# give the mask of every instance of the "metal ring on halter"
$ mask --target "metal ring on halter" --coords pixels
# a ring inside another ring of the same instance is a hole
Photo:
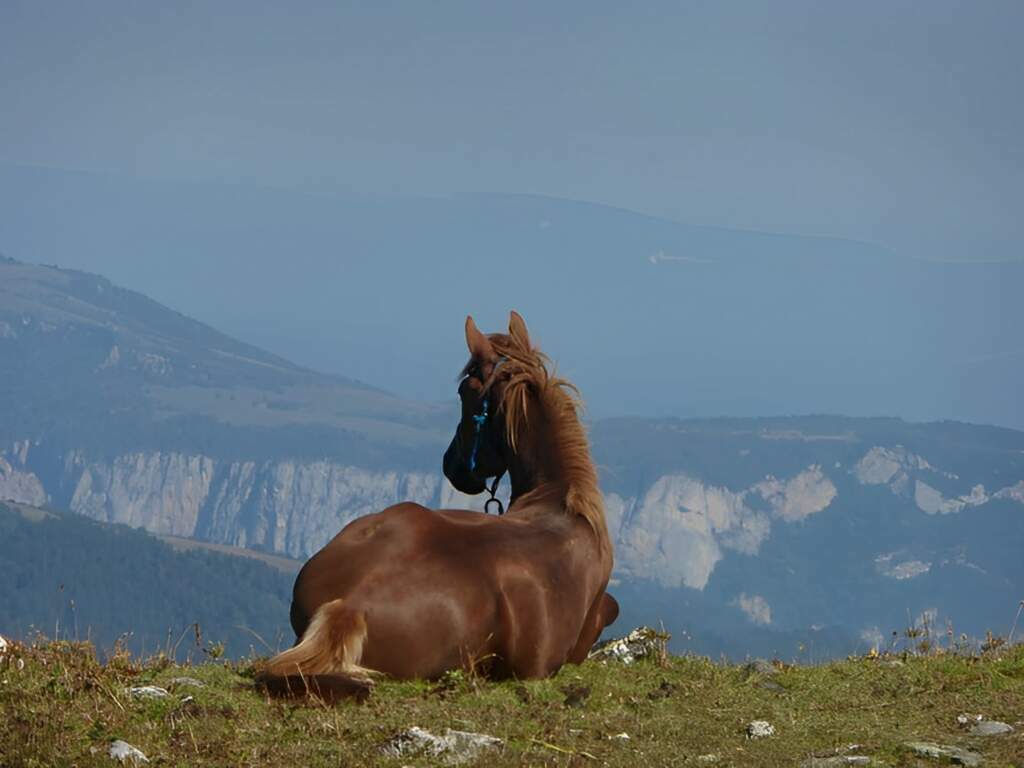
[[[500,516],[504,514],[504,507],[502,501],[496,497],[496,491],[500,482],[502,475],[499,475],[494,478],[493,484],[487,489],[490,494],[490,498],[485,502],[484,509],[485,513],[489,514],[489,508],[492,503],[498,504],[498,510],[497,514]]]

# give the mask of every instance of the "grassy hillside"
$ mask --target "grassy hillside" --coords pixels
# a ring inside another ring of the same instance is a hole
[[[186,549],[180,539],[170,544],[140,530],[121,525],[104,525],[80,516],[0,503],[0,636],[27,637],[37,630],[68,640],[91,639],[105,653],[121,638],[125,646],[139,652],[176,647],[180,659],[191,653],[197,656],[212,643],[233,658],[246,653],[254,646],[264,651],[289,646],[293,638],[287,619],[295,570],[281,570],[289,561],[274,557],[272,565],[251,557],[241,557],[200,547]]]
[[[344,703],[336,707],[269,701],[251,685],[260,662],[175,666],[161,656],[140,663],[122,653],[101,666],[89,645],[56,642],[9,648],[0,668],[0,764],[5,766],[110,765],[109,745],[119,738],[142,750],[154,765],[306,766],[439,764],[440,759],[420,755],[386,759],[379,750],[395,735],[414,725],[441,734],[446,728],[490,734],[503,740],[504,747],[467,762],[488,766],[551,765],[664,766],[671,765],[763,766],[831,765],[811,758],[863,756],[873,765],[904,766],[942,764],[915,755],[905,744],[927,740],[983,754],[985,766],[1024,765],[1024,664],[1024,646],[994,649],[979,657],[948,654],[851,659],[818,667],[775,666],[762,672],[696,658],[671,657],[629,665],[591,662],[563,669],[555,679],[495,684],[457,675],[438,683],[382,681],[365,705]],[[956,720],[964,712],[1014,724],[1014,733],[974,737]],[[126,689],[148,684],[169,688],[170,696],[157,700],[134,699]],[[759,739],[747,739],[746,726],[756,719],[770,722],[776,735]],[[199,680],[203,687],[172,682],[183,675]]]
[[[318,374],[244,343],[95,274],[0,259],[0,366],[12,373],[0,379],[0,443],[28,438],[60,447],[85,448],[98,455],[117,454],[127,447],[196,450],[231,456],[243,445],[245,455],[317,455],[380,460],[389,467],[397,460],[415,462],[423,445],[430,445],[432,457],[450,429],[451,414],[438,406],[410,402],[348,378]]]

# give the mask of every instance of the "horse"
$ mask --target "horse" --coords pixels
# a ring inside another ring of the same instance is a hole
[[[597,475],[579,413],[580,401],[575,387],[552,372],[549,359],[533,346],[523,317],[512,311],[507,334],[483,334],[469,315],[464,325],[470,357],[460,380],[461,418],[443,461],[443,473],[457,490],[474,495],[486,489],[486,479],[509,473],[512,495],[508,511],[499,517],[466,510],[432,510],[408,501],[352,521],[304,565],[295,581],[290,619],[298,641],[291,648],[269,659],[257,682],[272,696],[315,694],[330,702],[349,697],[366,698],[379,674],[398,679],[435,679],[453,669],[470,670],[493,679],[529,679],[552,675],[566,663],[582,663],[605,627],[617,618],[619,606],[606,589],[614,562]]]

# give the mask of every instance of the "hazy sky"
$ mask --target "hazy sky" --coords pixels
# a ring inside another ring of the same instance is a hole
[[[692,223],[847,237],[883,244],[907,256],[932,259],[1020,259],[1024,237],[1024,108],[1020,80],[1024,67],[1024,2],[886,1],[882,2],[496,3],[467,2],[263,3],[255,0],[189,3],[2,1],[0,9],[0,162],[95,170],[148,177],[434,195],[464,192],[531,192],[605,203]]]
[[[0,0],[0,253],[92,271],[304,365],[357,377],[412,398],[451,399],[451,376],[461,365],[461,324],[466,311],[495,331],[515,306],[586,393],[596,415],[731,415],[824,412],[980,421],[1024,428],[1024,305],[1023,1],[603,3],[445,3],[73,2]],[[761,237],[736,229],[815,237]],[[529,193],[548,197],[483,196],[476,193]]]

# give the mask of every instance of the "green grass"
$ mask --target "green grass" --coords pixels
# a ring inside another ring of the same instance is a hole
[[[905,751],[904,742],[925,739],[982,751],[987,766],[1024,765],[1024,725],[1007,736],[976,738],[957,728],[956,715],[966,711],[1013,724],[1024,719],[1024,646],[1000,649],[978,657],[948,654],[852,659],[817,667],[783,666],[769,678],[785,690],[765,688],[766,677],[705,659],[671,657],[662,663],[643,662],[628,666],[593,662],[564,668],[557,677],[541,681],[493,683],[456,674],[439,683],[382,681],[365,705],[270,701],[251,684],[260,662],[175,665],[160,657],[139,661],[122,654],[101,665],[88,644],[41,642],[32,646],[14,645],[0,664],[0,767],[115,765],[106,754],[111,740],[122,739],[144,751],[153,765],[265,766],[431,765],[429,757],[388,760],[378,752],[382,743],[413,724],[440,733],[446,728],[484,732],[506,740],[504,751],[480,760],[485,765],[596,765],[623,766],[700,765],[699,755],[717,754],[717,766],[795,766],[812,755],[828,755],[854,742],[881,765],[937,765]],[[165,685],[175,676],[197,677],[206,687],[173,689],[171,699],[143,701],[128,698],[126,687],[146,684]],[[771,721],[778,735],[752,742],[745,737],[746,724],[755,719]],[[608,737],[628,733],[629,740]],[[566,699],[583,699],[573,707]]]

